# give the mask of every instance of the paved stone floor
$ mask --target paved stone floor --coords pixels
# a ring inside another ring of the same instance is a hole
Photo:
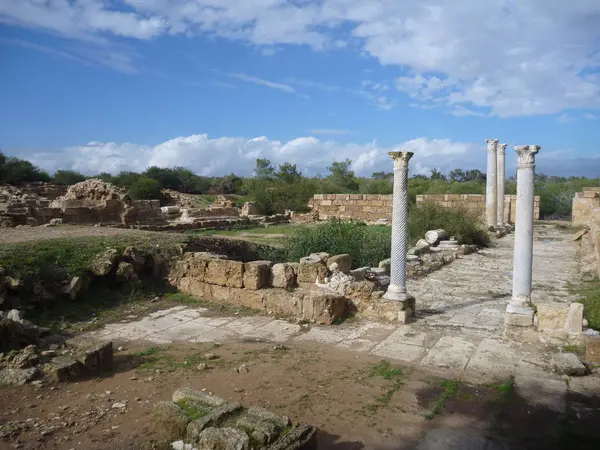
[[[401,326],[370,321],[357,321],[335,326],[299,325],[268,317],[254,316],[210,317],[206,309],[181,306],[154,313],[136,322],[109,324],[104,329],[91,333],[95,337],[108,340],[147,340],[161,345],[181,341],[198,342],[215,342],[256,339],[280,343],[315,342],[396,360],[451,377],[483,381],[514,375],[518,384],[526,386],[533,400],[554,402],[557,409],[565,408],[559,396],[541,395],[552,392],[559,394],[567,390],[567,384],[548,369],[548,353],[543,352],[542,345],[524,344],[503,340],[503,315],[511,290],[513,236],[509,235],[497,242],[495,246],[458,260],[423,279],[409,282],[408,289],[417,299],[417,319],[415,323]],[[571,239],[571,235],[552,226],[536,226],[534,249],[534,301],[574,301],[567,289],[568,281],[577,279],[577,245]],[[595,386],[600,389],[600,380],[588,377],[588,381],[571,383],[571,388]]]

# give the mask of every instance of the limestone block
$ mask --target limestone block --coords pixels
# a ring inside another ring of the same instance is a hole
[[[263,295],[264,303],[264,309],[270,313],[277,315],[284,315],[296,317],[302,317],[303,311],[303,299],[304,295],[277,289],[270,290],[265,290]]]
[[[250,441],[248,435],[243,431],[233,428],[215,428],[211,427],[203,431],[200,435],[197,441],[197,447],[201,449],[246,450],[250,450]]]
[[[389,276],[390,275],[391,267],[391,257],[380,262],[378,266],[379,268],[384,269],[384,273]]]
[[[600,363],[600,336],[586,336],[586,340],[585,344],[586,350],[586,360],[590,363]]]
[[[224,422],[233,416],[238,415],[242,410],[241,404],[233,403],[227,403],[223,405],[215,408],[200,418],[189,423],[186,429],[186,440],[194,443],[198,442],[203,431],[208,428],[221,426]]]
[[[344,296],[332,294],[326,294],[318,292],[309,292],[304,296],[303,303],[303,318],[318,323],[327,324],[331,324],[338,320],[343,319],[346,311],[346,300]]]
[[[186,401],[192,404],[198,404],[198,405],[210,408],[218,407],[222,406],[226,404],[225,400],[219,397],[207,394],[203,392],[196,391],[188,388],[179,388],[173,393],[172,397],[172,401],[175,403],[182,401]]]
[[[175,440],[183,438],[185,435],[186,428],[190,420],[183,410],[173,402],[162,401],[155,404],[153,410],[152,415],[154,424],[158,427],[164,437],[170,440]]]
[[[341,254],[337,255],[327,258],[327,266],[331,271],[331,266],[333,263],[337,263],[337,269],[344,273],[349,273],[351,269],[352,259],[349,254]]]
[[[543,330],[555,330],[564,329],[565,327],[568,309],[566,305],[549,304],[541,303],[536,305],[537,309],[537,313],[538,329]]]
[[[243,286],[244,263],[237,261],[214,259],[209,259],[207,265],[207,269],[205,277],[205,281],[208,283],[224,286],[242,288]]]
[[[297,274],[297,282],[314,283],[316,282],[323,283],[325,278],[327,276],[328,270],[323,260],[319,255],[314,254],[307,257],[301,258]]]
[[[569,332],[583,332],[583,319],[584,305],[580,303],[571,303],[568,310],[566,320],[566,330]]]
[[[77,359],[82,363],[84,371],[93,374],[97,374],[105,372],[112,371],[113,367],[113,346],[112,342],[108,342],[104,343],[97,343],[89,345],[84,345],[80,344],[76,354]]]
[[[115,249],[110,249],[105,252],[95,256],[90,265],[90,270],[93,275],[98,276],[104,276],[111,272],[111,271],[115,266],[119,258],[119,252]]]
[[[245,262],[243,274],[243,284],[244,288],[256,290],[266,288],[269,286],[270,276],[271,271],[270,271],[272,263],[269,261],[254,261],[246,263]]]
[[[46,377],[53,381],[66,381],[75,379],[81,375],[82,368],[81,363],[71,356],[66,355],[62,355],[53,358],[50,362],[44,365],[43,370]]]
[[[285,289],[290,288],[296,286],[296,272],[293,265],[288,263],[277,263],[271,268],[270,283],[272,287]]]
[[[571,353],[558,353],[553,356],[552,360],[552,364],[555,371],[561,374],[572,376],[581,376],[585,375],[586,368],[575,354]]]

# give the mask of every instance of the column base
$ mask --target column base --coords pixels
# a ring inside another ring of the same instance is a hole
[[[533,323],[535,311],[532,306],[528,303],[509,303],[507,306],[505,316],[505,326],[529,327],[533,327]]]
[[[383,299],[390,301],[396,301],[403,302],[407,301],[412,300],[414,301],[414,297],[407,293],[405,288],[392,284],[390,284],[386,293],[384,294]]]
[[[386,293],[382,298],[381,301],[390,305],[395,305],[392,310],[397,311],[396,321],[403,324],[411,323],[415,319],[416,305],[415,297],[405,292],[401,292],[399,287],[392,285],[391,284]]]

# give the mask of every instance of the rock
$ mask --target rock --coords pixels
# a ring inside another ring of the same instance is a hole
[[[37,353],[35,345],[29,345],[22,350],[10,352],[5,358],[5,360],[8,360],[8,367],[16,369],[24,369],[32,367],[36,365],[39,361],[39,357]]]
[[[266,288],[269,286],[272,265],[271,261],[253,261],[244,264],[243,282],[244,288],[255,290]]]
[[[66,296],[71,300],[75,300],[78,294],[82,289],[84,285],[83,279],[80,277],[73,277],[69,283],[61,288],[61,293]]]
[[[50,362],[44,365],[43,369],[45,376],[54,381],[67,381],[75,379],[81,375],[82,370],[81,363],[71,356],[67,355],[62,355],[53,358]]]
[[[384,260],[379,263],[378,268],[379,268],[383,269],[385,274],[389,276],[390,275],[391,265],[391,258],[389,258]]]
[[[52,218],[54,219],[50,219],[49,224],[50,225],[54,226],[63,224],[63,219],[61,218]]]
[[[9,276],[5,276],[4,279],[4,286],[9,289],[13,291],[17,291],[18,292],[22,286],[22,284],[20,280]]]
[[[535,305],[537,310],[536,315],[538,323],[538,329],[543,330],[561,330],[565,329],[566,319],[568,310],[566,305],[562,304],[539,303]]]
[[[204,358],[208,360],[213,360],[218,359],[218,357],[215,353],[209,352],[204,355]]]
[[[240,430],[232,428],[208,428],[200,434],[197,444],[198,450],[250,450],[250,440],[246,433]]]
[[[275,288],[281,288],[286,289],[291,288],[296,286],[296,273],[293,266],[287,263],[279,263],[274,265],[271,269],[270,282],[271,286]]]
[[[208,369],[208,365],[205,363],[200,363],[199,365],[198,363],[197,369],[201,371],[203,371]]]
[[[126,408],[127,405],[125,403],[119,402],[114,402],[112,406],[113,409],[122,409]]]
[[[27,225],[32,226],[37,226],[38,224],[37,220],[33,217],[27,217],[26,222]]]
[[[77,358],[83,365],[84,370],[92,374],[99,374],[105,372],[109,372],[113,370],[113,342],[101,342],[103,343],[81,344],[77,344],[78,347],[76,355]]]
[[[195,391],[191,389],[185,388],[179,388],[173,393],[172,400],[175,404],[180,401],[185,400],[193,404],[203,405],[207,407],[218,407],[223,405],[227,402],[224,399],[201,392]]]
[[[244,217],[256,215],[260,215],[260,212],[258,207],[256,203],[254,202],[245,202],[241,209],[240,216]]]
[[[250,407],[247,412],[247,414],[255,417],[263,421],[271,422],[281,427],[281,428],[285,428],[291,425],[289,417],[277,414],[263,408],[259,407]]]
[[[566,330],[569,332],[575,332],[579,333],[583,331],[583,321],[584,305],[580,303],[571,303],[568,310],[566,320]]]
[[[187,426],[190,421],[190,419],[181,408],[172,402],[162,401],[155,404],[152,412],[153,422],[156,424],[167,439],[182,439],[185,435]]]
[[[351,269],[352,261],[352,257],[348,254],[341,254],[339,255],[332,256],[327,259],[326,265],[331,271],[331,265],[337,262],[337,268],[340,272],[345,273],[349,273]]]
[[[127,283],[135,281],[138,279],[136,271],[134,266],[132,263],[124,262],[120,262],[117,268],[116,275],[117,281],[123,283]]]
[[[328,269],[323,260],[320,254],[312,254],[307,257],[301,258],[298,268],[297,279],[298,282],[311,283],[323,283],[328,273]]]
[[[216,408],[209,411],[203,416],[198,419],[191,421],[186,428],[186,441],[194,443],[200,442],[199,441],[203,431],[211,427],[222,426],[227,421],[229,423],[231,418],[236,416],[243,410],[242,406],[236,403],[230,403]]]
[[[365,280],[365,277],[366,273],[371,269],[368,267],[362,267],[353,270],[350,272],[351,276],[356,280],[354,281],[361,281]]]
[[[235,367],[235,372],[238,373],[247,373],[249,372],[249,368],[248,367],[246,364],[243,364],[236,368]]]
[[[7,317],[0,319],[0,352],[4,352],[12,350],[18,350],[29,345],[34,345],[38,344],[40,335],[39,329],[25,320],[17,321],[13,320],[10,318],[12,311],[10,311]]]
[[[445,230],[441,229],[436,229],[438,230],[431,230],[426,232],[425,236],[425,240],[427,244],[435,246],[435,245],[439,244],[439,242],[443,240],[447,240],[449,236],[447,232]]]
[[[24,369],[13,369],[9,368],[0,370],[0,385],[23,385],[32,381],[39,377],[41,373],[37,367],[31,367]]]
[[[136,272],[140,272],[145,268],[146,264],[146,260],[147,252],[140,250],[133,246],[128,246],[124,251],[122,256],[124,261],[132,264]]]
[[[558,353],[553,356],[552,360],[552,364],[554,369],[557,373],[572,376],[581,376],[585,375],[586,368],[575,354],[571,353]]]
[[[110,249],[95,256],[90,265],[90,270],[93,275],[98,276],[105,276],[111,272],[117,263],[119,256],[119,252],[115,249]]]
[[[298,425],[291,430],[269,447],[269,450],[314,450],[317,448],[316,435],[316,430],[314,427],[307,425]]]
[[[572,239],[573,241],[577,241],[579,240],[590,231],[586,228],[584,229],[579,231],[574,235]]]

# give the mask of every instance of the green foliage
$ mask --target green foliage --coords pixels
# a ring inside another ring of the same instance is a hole
[[[50,182],[50,177],[48,173],[38,168],[28,161],[13,157],[6,158],[0,151],[0,183],[6,183],[16,185],[29,182],[35,182],[39,181],[46,182]]]
[[[352,161],[347,159],[341,162],[335,161],[332,162],[331,166],[327,167],[331,174],[328,178],[328,180],[335,188],[336,192],[345,193],[357,192],[360,187],[354,172],[350,168]]]
[[[580,296],[580,301],[584,306],[584,316],[587,318],[590,328],[600,330],[600,280],[598,279],[592,281],[586,282],[579,285],[572,290]]]
[[[176,402],[176,403],[185,413],[191,420],[196,420],[208,414],[209,411],[202,408],[196,403],[193,402],[188,399],[182,399]]]
[[[368,226],[362,222],[344,221],[337,219],[332,219],[327,222],[319,224],[313,227],[299,228],[296,233],[283,242],[288,260],[297,261],[301,258],[315,252],[326,252],[332,255],[341,254],[351,254],[353,267],[376,266],[382,260],[389,258],[391,251],[391,229],[386,226]]]
[[[69,186],[80,182],[85,181],[86,177],[82,174],[76,171],[70,170],[57,170],[52,178],[52,182],[56,184],[61,185]]]
[[[249,197],[256,202],[258,209],[262,214],[271,215],[277,213],[283,213],[287,209],[301,212],[307,210],[307,204],[314,194],[316,190],[313,182],[307,178],[294,183],[289,183],[282,181],[271,181],[256,179],[249,182]]]
[[[141,177],[136,180],[133,183],[130,187],[129,192],[132,198],[139,200],[145,200],[160,199],[161,195],[161,186],[159,182],[150,178],[146,177]]]
[[[485,226],[478,212],[463,207],[451,208],[445,208],[433,202],[425,202],[418,206],[414,206],[410,209],[409,218],[409,234],[411,243],[415,243],[418,239],[423,238],[425,233],[429,230],[440,229],[445,229],[451,236],[455,236],[460,243],[486,246],[489,242],[489,236],[485,230]]]

